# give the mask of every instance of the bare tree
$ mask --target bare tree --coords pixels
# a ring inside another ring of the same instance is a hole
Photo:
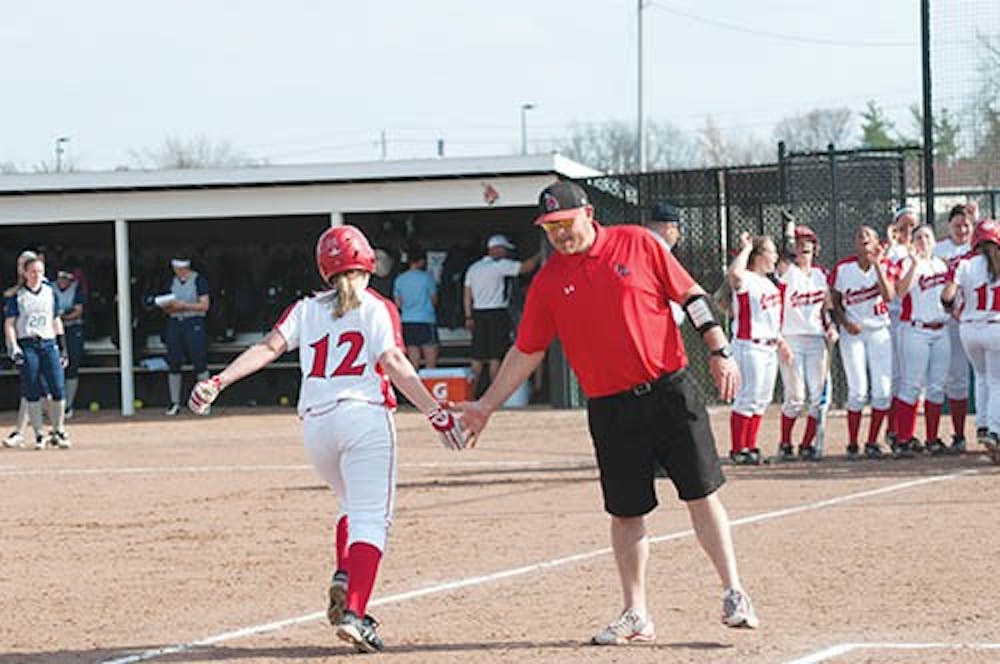
[[[783,141],[791,150],[824,150],[830,144],[841,146],[850,141],[852,130],[851,124],[852,112],[847,108],[833,108],[829,109],[814,109],[803,115],[797,115],[784,118],[775,126],[773,134],[776,141]]]
[[[177,137],[167,137],[163,145],[155,148],[145,148],[129,151],[129,162],[136,167],[146,169],[188,169],[234,167],[261,165],[265,161],[253,158],[237,149],[227,140],[215,142],[203,135],[189,139],[184,139]]]
[[[757,164],[773,160],[774,157],[769,146],[752,133],[726,133],[717,125],[712,117],[708,115],[705,125],[700,132],[700,165],[704,167],[714,167]]]
[[[634,124],[614,120],[601,123],[575,124],[571,126],[569,135],[556,143],[556,150],[570,158],[606,172],[633,172],[638,170],[638,140],[637,131]],[[686,136],[683,131],[668,123],[650,122],[647,128],[647,167],[652,169],[685,168],[696,164],[698,151],[697,145]]]
[[[10,161],[6,161],[4,162],[0,162],[0,174],[15,174],[20,172],[20,171],[15,163]]]

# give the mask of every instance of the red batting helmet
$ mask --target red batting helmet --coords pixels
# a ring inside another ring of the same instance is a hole
[[[977,249],[982,242],[992,242],[1000,246],[1000,225],[997,221],[990,219],[983,219],[977,223],[974,229],[971,242],[973,249]]]
[[[316,260],[318,269],[325,283],[334,276],[349,270],[355,269],[373,273],[375,269],[375,253],[365,236],[357,227],[346,225],[328,228],[318,239],[316,247]]]

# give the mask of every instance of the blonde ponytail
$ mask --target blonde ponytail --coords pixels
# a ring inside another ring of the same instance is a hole
[[[354,271],[350,271],[334,275],[330,280],[330,284],[334,292],[334,318],[339,318],[353,309],[360,307],[360,296],[352,284],[351,277]]]

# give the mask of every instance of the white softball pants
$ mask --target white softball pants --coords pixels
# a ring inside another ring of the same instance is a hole
[[[396,480],[396,435],[391,413],[386,407],[361,401],[343,400],[330,410],[318,415],[307,415],[303,421],[304,443],[307,454],[319,473],[338,497],[341,516],[348,516],[349,545],[361,541],[384,550],[393,512]]]
[[[945,384],[947,379],[951,358],[949,333],[945,327],[935,330],[916,327],[904,322],[900,327],[901,336],[898,342],[901,382],[897,398],[910,405],[916,404],[922,391],[926,390],[925,397],[928,402],[939,404],[943,403],[945,396]]]
[[[733,353],[741,374],[741,385],[733,404],[733,411],[747,417],[764,413],[768,405],[773,399],[778,363],[776,345],[757,344],[746,340],[734,340],[733,345]]]
[[[872,409],[885,410],[889,408],[891,399],[892,361],[892,344],[889,326],[872,329],[863,329],[858,335],[851,335],[845,330],[841,330],[839,347],[848,387],[847,410],[861,411],[870,397]]]
[[[825,357],[827,352],[824,337],[815,335],[792,335],[785,338],[794,355],[791,365],[779,362],[779,368],[782,380],[783,394],[782,413],[787,417],[796,418],[806,411],[806,399],[808,394],[808,415],[815,418],[825,406],[823,391],[826,379],[825,371],[826,365]]]
[[[898,319],[898,313],[894,316],[891,314],[889,330],[892,353],[891,386],[890,391],[891,396],[899,396],[902,381],[901,358],[901,343],[900,343],[902,323]]]
[[[1000,324],[978,323],[962,323],[960,327],[961,340],[974,371],[976,380],[976,428],[986,427],[991,432],[1000,433]]]
[[[946,398],[956,400],[964,400],[968,398],[969,373],[969,361],[961,341],[958,321],[950,320],[946,325],[947,333],[949,337],[950,359],[948,376],[945,388]]]

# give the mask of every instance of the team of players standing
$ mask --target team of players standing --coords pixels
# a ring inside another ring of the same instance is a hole
[[[897,209],[885,243],[871,226],[860,226],[854,237],[855,254],[838,262],[829,273],[814,262],[820,249],[816,234],[806,226],[794,227],[794,252],[782,258],[771,238],[741,235],[741,246],[727,273],[731,296],[733,349],[744,380],[731,411],[732,460],[738,464],[759,464],[762,460],[757,433],[780,368],[784,393],[778,454],[783,461],[797,458],[791,439],[796,418],[806,413],[808,420],[798,448],[798,459],[815,460],[822,458],[823,415],[829,401],[829,355],[837,342],[847,381],[848,459],[881,458],[887,454],[878,441],[884,421],[892,456],[902,458],[926,451],[933,455],[965,452],[969,365],[974,369],[976,402],[976,436],[996,464],[1000,461],[1000,227],[994,220],[979,219],[976,206],[955,206],[949,214],[949,236],[937,243],[930,225],[919,226],[915,213],[909,206]],[[938,424],[947,398],[954,432],[950,446],[941,439]],[[925,435],[923,443],[915,434],[920,395],[924,395]],[[863,407],[871,405],[870,424],[863,450],[859,440]]]

